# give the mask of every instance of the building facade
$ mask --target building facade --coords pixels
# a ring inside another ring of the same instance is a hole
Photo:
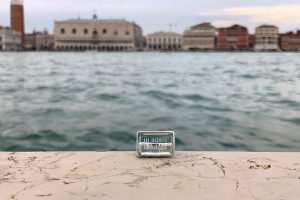
[[[49,34],[47,30],[40,32],[33,31],[33,33],[31,33],[25,34],[24,49],[24,50],[31,51],[49,51],[54,50],[54,35]]]
[[[184,40],[183,45],[184,50],[212,50],[215,48],[216,28],[214,27],[209,23],[201,23],[203,24],[196,25],[192,27],[184,32]]]
[[[21,33],[21,37],[22,45],[24,44],[25,36],[25,32],[24,17],[24,13],[23,0],[11,0],[11,29],[14,31],[20,32]]]
[[[248,45],[250,50],[254,50],[255,44],[255,35],[253,34],[249,34],[249,45]]]
[[[172,32],[157,32],[149,34],[146,36],[147,46],[147,50],[150,51],[178,51],[182,49],[182,42],[183,40],[182,35]]]
[[[36,50],[36,35],[35,31],[32,33],[26,33],[25,36],[24,40],[23,49],[27,51],[32,51]]]
[[[39,51],[50,51],[54,50],[54,35],[50,34],[49,34],[47,30],[46,30],[42,32],[38,32],[38,34],[36,36],[36,50]]]
[[[0,27],[0,50],[3,51],[18,51],[22,49],[21,42],[21,33],[14,31],[8,28]]]
[[[296,33],[292,32],[287,33],[283,34],[282,33],[280,37],[281,49],[284,51],[300,51],[300,31],[299,29]]]
[[[238,25],[233,25],[233,26],[226,28],[221,28],[219,29],[217,46],[219,50],[248,50],[249,48],[249,39],[248,30],[246,27]]]
[[[129,22],[125,20],[98,20],[96,16],[94,15],[93,19],[80,19],[61,21],[56,21],[54,31],[54,46],[55,50],[70,51],[83,51],[87,50],[110,51],[131,51],[136,50],[143,49],[145,44],[145,40],[141,27],[133,22]]]
[[[255,45],[254,50],[257,51],[278,51],[279,49],[279,28],[275,26],[269,25],[264,25],[257,27],[255,30]]]

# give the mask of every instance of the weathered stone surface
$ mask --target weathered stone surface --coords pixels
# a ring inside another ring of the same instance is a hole
[[[24,200],[47,199],[70,199],[74,200],[81,199],[165,199],[222,199],[229,200],[238,199],[267,200],[272,199],[296,200],[300,199],[300,153],[245,153],[223,152],[177,152],[175,158],[165,159],[138,159],[134,152],[109,152],[105,153],[89,152],[73,152],[53,153],[0,153],[0,200],[15,199]]]

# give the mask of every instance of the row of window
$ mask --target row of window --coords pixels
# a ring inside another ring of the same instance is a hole
[[[288,41],[291,42],[295,42],[300,43],[300,38],[289,38]]]
[[[269,40],[267,39],[272,40],[278,40],[279,37],[256,37],[256,41],[257,39],[264,40]]]
[[[60,32],[61,34],[65,34],[66,33],[66,29],[65,28],[61,28]],[[108,30],[104,28],[103,30],[102,28],[102,34],[104,35],[108,33]],[[84,34],[89,34],[89,29],[85,28],[83,31]],[[71,34],[77,34],[77,29],[75,28],[73,28],[71,32],[73,33]],[[98,35],[98,30],[93,30],[93,35]],[[114,33],[114,35],[118,35],[120,33],[116,30],[112,33]],[[130,35],[130,31],[126,30],[128,31],[125,31],[125,35]]]
[[[256,41],[256,45],[270,44],[274,45],[275,43],[277,46],[278,42],[266,41],[258,41],[260,42]]]
[[[263,36],[267,37],[265,36],[270,37],[279,37],[279,34],[277,33],[268,33],[270,34],[262,33],[256,33],[255,36],[258,37],[265,37]]]
[[[162,45],[149,45],[148,48],[151,49],[181,49],[181,45],[164,45],[166,46]]]
[[[184,38],[203,38],[204,39],[209,38],[207,39],[211,38],[215,38],[215,35],[209,34],[205,34],[207,35],[201,34],[202,35],[198,34],[189,34],[187,35],[188,34],[184,35]]]
[[[172,38],[162,38],[164,39],[160,38],[156,39],[158,38],[148,38],[148,42],[151,43],[158,43],[156,42],[160,43],[164,42],[162,43],[168,43],[166,42],[171,43],[173,41],[173,43],[177,43],[176,42],[180,43],[181,41],[181,39],[179,38],[173,38],[173,39],[172,41]]]
[[[184,38],[184,43],[189,42],[193,42],[202,43],[209,42],[212,43],[210,42],[214,43],[215,42],[215,38],[206,38],[208,39],[202,38]]]
[[[196,42],[197,43],[193,42],[185,42],[184,45],[195,46],[193,45],[198,46],[214,46],[215,44],[215,42],[200,42],[202,43]]]
[[[91,50],[106,51],[117,51],[130,50],[134,48],[131,46],[121,46],[117,47],[109,46],[103,46],[99,47],[95,46],[57,46],[56,49],[59,50],[63,50],[61,51],[68,50],[83,51],[87,50]]]
[[[256,39],[256,43],[259,42],[269,42],[267,41],[278,43],[278,39]]]
[[[106,43],[115,44],[128,44],[133,43],[133,41],[127,40],[122,40],[118,41],[114,40],[108,40],[104,41],[100,40],[57,40],[57,42],[64,43],[87,43],[96,44],[94,43],[99,44],[108,44]]]

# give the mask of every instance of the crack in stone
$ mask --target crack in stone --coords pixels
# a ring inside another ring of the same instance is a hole
[[[295,168],[283,167],[276,165],[273,166],[280,169],[282,169],[291,171],[295,171],[299,172],[300,170],[300,169]]]
[[[95,160],[89,162],[76,167],[71,170],[71,172],[75,172],[77,170],[81,168],[92,164],[96,162],[101,162],[101,161],[111,157],[110,155],[108,156],[106,156],[102,158]]]
[[[156,166],[156,168],[169,167],[173,165],[171,164],[170,160],[166,160],[168,161],[165,161],[162,163]]]
[[[235,180],[236,182],[236,191],[238,191],[239,187],[239,183],[240,185],[239,181]]]
[[[18,162],[14,156],[9,156],[8,159],[9,161],[13,161],[16,165]]]
[[[35,195],[38,197],[48,197],[53,195],[50,193],[48,194]]]
[[[89,189],[88,183],[90,182],[87,180],[86,183],[84,192],[86,193]]]
[[[203,157],[203,159],[209,160],[213,162],[213,165],[217,166],[222,172],[224,177],[225,176],[226,176],[225,166],[216,159],[207,157]]]
[[[181,181],[178,182],[173,185],[173,189],[178,189],[179,187],[178,186],[183,182]]]
[[[139,177],[134,180],[134,181],[126,183],[125,184],[131,187],[137,187],[138,188],[141,183],[146,180],[149,179],[149,176],[137,176]]]
[[[292,177],[286,176],[283,176],[279,177],[268,177],[265,179],[269,180],[273,180],[286,179],[300,179],[300,176],[299,178],[296,176]]]
[[[252,198],[252,199],[257,200],[259,199],[255,197],[250,186],[248,186],[248,189],[250,194]]]
[[[55,160],[50,162],[49,164],[55,164],[59,162],[64,159],[71,157],[75,155],[75,153],[70,153],[70,154],[60,157],[59,158]]]

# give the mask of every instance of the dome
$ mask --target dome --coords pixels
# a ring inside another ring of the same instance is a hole
[[[23,0],[11,0],[11,5],[23,5]]]

